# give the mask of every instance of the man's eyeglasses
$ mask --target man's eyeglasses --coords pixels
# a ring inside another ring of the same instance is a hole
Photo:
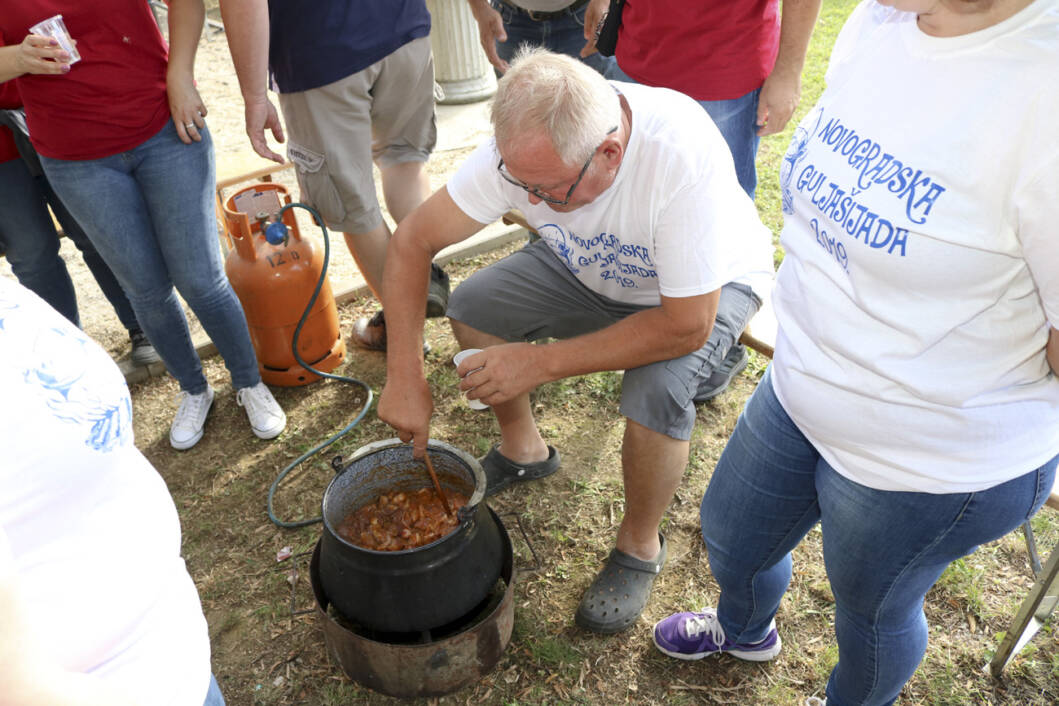
[[[578,176],[567,192],[565,198],[561,200],[552,197],[535,187],[531,187],[512,176],[504,168],[504,163],[501,157],[497,167],[499,174],[508,182],[519,187],[528,193],[550,204],[563,206],[568,204],[574,191],[582,180],[596,154],[603,143],[601,142],[587,159]],[[606,132],[607,136],[616,132],[619,127],[615,126]]]

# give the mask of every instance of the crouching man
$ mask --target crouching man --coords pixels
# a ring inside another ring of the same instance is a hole
[[[773,272],[771,237],[736,178],[730,151],[708,115],[691,99],[672,90],[608,82],[577,60],[538,49],[522,52],[500,82],[492,110],[495,138],[480,146],[449,182],[402,222],[388,247],[383,289],[389,340],[386,381],[378,414],[423,455],[433,404],[424,372],[421,341],[428,267],[438,250],[467,238],[511,209],[520,209],[542,238],[470,277],[454,292],[447,312],[461,347],[485,349],[460,363],[461,389],[492,407],[501,429],[501,441],[482,460],[490,495],[519,482],[541,478],[559,470],[559,453],[542,439],[531,413],[529,393],[542,383],[598,371],[625,370],[620,413],[627,419],[622,448],[625,510],[613,553],[579,604],[576,623],[591,630],[611,634],[632,625],[643,609],[667,551],[658,526],[686,467],[696,402],[716,396],[746,364],[747,352],[736,340],[766,294]]]

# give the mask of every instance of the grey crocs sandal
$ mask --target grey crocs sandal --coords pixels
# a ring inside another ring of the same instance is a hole
[[[620,632],[633,624],[646,606],[654,580],[664,564],[667,550],[665,538],[659,532],[660,550],[654,561],[644,561],[616,549],[612,551],[604,567],[585,593],[576,612],[575,621],[579,626],[595,632],[607,634]]]
[[[542,461],[526,464],[518,464],[506,458],[499,452],[498,447],[494,446],[487,455],[478,460],[485,473],[487,482],[486,496],[490,496],[495,494],[515,483],[539,479],[552,474],[559,470],[560,464],[560,457],[558,452],[554,447],[548,446],[549,454],[548,458]]]

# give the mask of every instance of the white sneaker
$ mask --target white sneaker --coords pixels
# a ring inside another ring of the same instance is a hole
[[[286,415],[275,400],[269,389],[263,382],[259,382],[256,386],[239,389],[236,395],[237,403],[245,408],[249,420],[254,434],[261,439],[271,439],[279,435],[286,426]]]
[[[170,430],[170,441],[173,448],[180,450],[185,450],[194,446],[202,438],[205,421],[214,399],[214,390],[208,386],[205,392],[195,395],[185,392],[180,393],[181,401]]]
[[[808,697],[805,703],[805,706],[826,706],[827,698],[821,699],[817,697]]]

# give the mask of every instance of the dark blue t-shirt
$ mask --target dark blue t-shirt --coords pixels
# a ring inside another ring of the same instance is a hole
[[[270,70],[281,93],[298,92],[329,84],[364,69],[385,57],[406,43],[429,34],[431,19],[424,0],[269,0],[270,28]]]

